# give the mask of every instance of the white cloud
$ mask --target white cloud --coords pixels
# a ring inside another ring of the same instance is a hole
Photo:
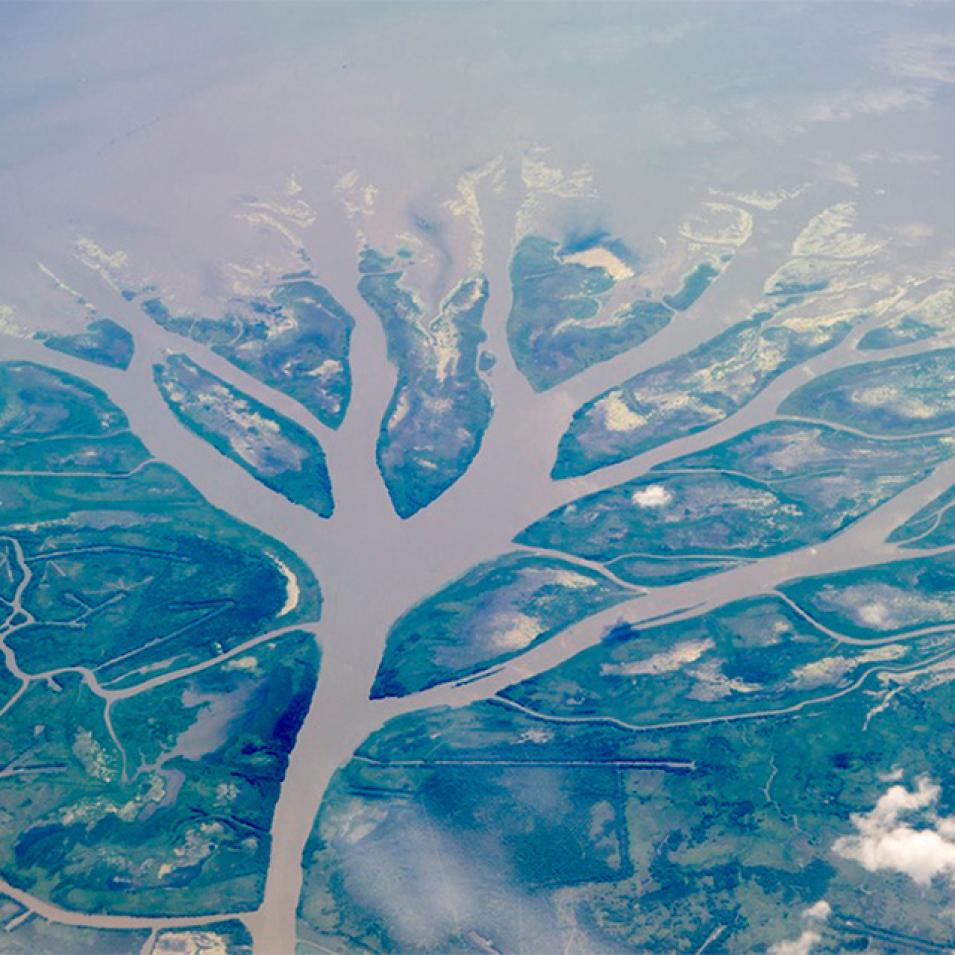
[[[661,508],[671,503],[673,496],[671,492],[661,485],[657,484],[653,484],[637,490],[631,495],[631,499],[632,503],[642,508]]]
[[[893,150],[887,151],[869,150],[859,156],[859,160],[864,163],[870,163],[883,162],[896,165],[902,164],[906,165],[913,164],[918,165],[939,163],[942,157],[937,153],[919,150]]]
[[[796,940],[787,940],[776,943],[768,951],[769,955],[809,955],[814,945],[821,940],[821,934],[814,928],[806,928]],[[831,914],[831,906],[825,899],[821,899],[805,910],[802,914],[803,919],[819,924],[825,922]]]
[[[858,834],[839,838],[833,845],[833,850],[842,857],[856,862],[869,871],[889,870],[904,873],[922,886],[927,886],[933,879],[944,876],[955,882],[955,817],[941,818],[933,810],[940,796],[940,787],[922,776],[912,792],[901,785],[892,785],[869,813],[853,814],[852,819]]]
[[[891,73],[897,75],[937,84],[945,84],[955,82],[955,34],[933,33],[918,34],[896,37],[888,44],[886,51],[886,65]]]
[[[848,120],[857,115],[880,115],[891,111],[927,108],[932,98],[924,91],[899,87],[839,91],[818,96],[797,113],[796,120],[801,123],[835,122]]]
[[[731,140],[732,136],[726,129],[716,122],[711,114],[705,110],[690,106],[679,108],[656,100],[644,106],[639,110],[637,121],[658,144],[676,150],[704,145],[711,145]]]
[[[854,188],[859,188],[860,182],[857,172],[848,164],[840,161],[834,162],[818,161],[814,161],[814,164],[819,167],[823,174],[828,177],[831,181]]]
[[[808,928],[795,940],[778,942],[769,948],[769,955],[808,955],[815,943],[821,939],[821,934]]]
[[[581,951],[601,951],[584,926],[560,924],[543,893],[530,892],[506,858],[474,851],[454,827],[447,827],[418,804],[392,800],[384,810],[370,801],[346,800],[323,811],[322,828],[334,851],[334,864],[342,898],[387,930],[397,951],[460,951],[459,939],[470,938],[475,949],[503,952],[531,951],[528,940],[535,939],[534,951],[563,952],[578,944]],[[556,782],[549,783],[538,777],[529,796],[531,809],[540,812],[542,806],[559,806],[566,797]],[[359,839],[341,837],[349,825],[354,831],[356,815],[362,819]],[[488,905],[494,903],[495,919],[488,919]]]
[[[821,921],[827,920],[831,914],[831,906],[825,899],[821,899],[803,912],[804,918]]]
[[[933,237],[936,229],[927,223],[916,221],[897,226],[896,232],[906,244],[911,245]]]

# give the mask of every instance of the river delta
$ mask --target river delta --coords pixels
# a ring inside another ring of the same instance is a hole
[[[955,243],[950,209],[951,13],[889,6],[641,7],[486,7],[288,6],[272,23],[256,8],[116,8],[81,3],[62,10],[11,8],[11,40],[0,39],[0,187],[17,227],[0,231],[0,953],[172,955],[468,955],[943,953],[955,949],[955,797],[950,726],[955,718]]]

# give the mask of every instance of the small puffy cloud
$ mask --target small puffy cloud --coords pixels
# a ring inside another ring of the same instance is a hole
[[[821,935],[816,928],[808,927],[795,939],[782,941],[775,944],[768,950],[769,955],[809,955],[814,945],[821,940]],[[803,919],[818,926],[829,918],[831,911],[831,906],[824,898],[802,912]]]
[[[853,814],[852,821],[857,831],[855,835],[841,837],[832,845],[836,854],[856,862],[869,871],[889,870],[903,873],[922,886],[927,886],[934,878],[943,877],[955,881],[955,817],[942,818],[933,811],[940,794],[940,787],[922,776],[912,791],[901,785],[893,785],[878,800],[875,807],[868,813]]]
[[[825,899],[821,899],[803,912],[804,918],[816,921],[824,921],[828,919],[831,914],[831,906]]]
[[[634,491],[631,497],[632,503],[643,508],[659,508],[664,507],[671,503],[672,499],[672,493],[663,486],[658,484],[652,484]]]
[[[809,955],[813,947],[822,938],[819,933],[811,929],[803,931],[797,939],[779,942],[770,947],[768,955]]]

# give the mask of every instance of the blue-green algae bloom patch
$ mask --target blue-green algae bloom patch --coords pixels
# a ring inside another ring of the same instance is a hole
[[[388,358],[398,371],[396,385],[382,420],[376,450],[378,466],[397,515],[406,519],[434,501],[463,475],[479,450],[492,413],[491,393],[479,366],[479,347],[486,337],[482,324],[488,293],[487,278],[480,273],[464,277],[441,302],[436,315],[429,316],[419,296],[402,282],[409,263],[368,248],[361,254],[359,292],[380,319],[387,339]]]
[[[48,348],[95,363],[124,370],[128,368],[134,354],[134,340],[126,328],[109,318],[97,318],[90,322],[84,331],[71,334],[63,334],[51,332],[39,332],[34,336]]]
[[[178,419],[187,427],[272,490],[324,517],[330,517],[334,508],[331,483],[323,450],[319,442],[309,431],[199,366],[185,355],[170,355],[164,364],[154,366],[154,377],[161,394]]]
[[[158,294],[145,298],[140,307],[162,327],[204,344],[255,378],[297,400],[324,424],[337,429],[345,416],[351,393],[351,377],[348,356],[354,320],[325,287],[320,284],[307,272],[286,275],[264,297],[232,300],[221,317],[207,317],[188,314],[173,314]]]
[[[371,694],[373,698],[406,695],[442,683],[459,680],[517,656],[574,623],[612,605],[635,596],[633,591],[590,569],[562,560],[513,552],[478,566],[407,612],[393,624]]]

